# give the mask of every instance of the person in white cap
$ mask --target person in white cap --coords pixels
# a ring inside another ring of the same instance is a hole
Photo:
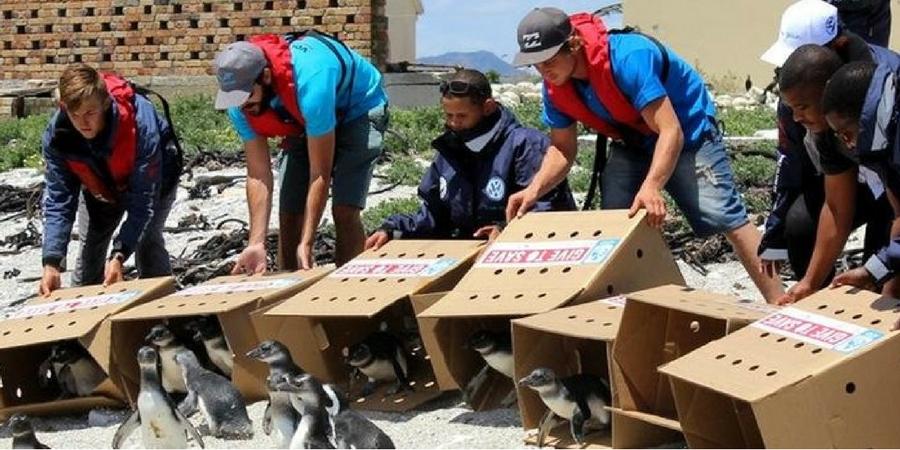
[[[225,109],[244,144],[248,170],[247,195],[250,217],[249,243],[236,262],[234,272],[260,273],[267,269],[265,244],[272,202],[273,178],[267,138],[282,138],[282,161],[280,175],[279,224],[279,270],[309,269],[314,266],[313,243],[331,188],[332,207],[337,239],[334,258],[339,266],[362,252],[366,237],[359,213],[364,207],[376,159],[382,154],[384,132],[387,126],[387,98],[380,73],[371,63],[336,39],[312,31],[287,36],[262,35],[231,44],[216,56],[215,69],[220,89],[215,102],[216,109]]]
[[[662,195],[663,188],[672,196],[696,234],[702,237],[723,233],[731,243],[743,264],[766,300],[773,301],[783,293],[780,279],[766,276],[758,270],[759,260],[755,252],[760,240],[760,233],[749,221],[744,203],[736,187],[722,136],[716,125],[716,108],[699,73],[671,50],[648,36],[632,32],[608,32],[602,20],[587,13],[570,16],[556,8],[540,8],[532,11],[520,22],[517,32],[520,51],[515,58],[515,65],[531,65],[540,72],[544,80],[543,120],[550,128],[551,146],[543,160],[541,169],[527,188],[510,197],[507,208],[507,219],[522,216],[547,192],[564,179],[575,161],[579,122],[611,139],[608,162],[602,173],[601,208],[606,209],[629,209],[632,216],[642,209],[647,210],[648,224],[661,228],[666,216],[666,205]],[[606,157],[605,152],[598,152],[598,158]]]
[[[868,43],[888,48],[892,21],[890,0],[828,0],[829,3],[837,7],[840,19],[846,28],[863,38]]]
[[[781,98],[778,108],[779,138],[779,155],[773,204],[758,252],[762,261],[761,270],[769,274],[779,273],[783,261],[789,261],[796,282],[777,303],[790,303],[801,299],[824,287],[834,275],[834,261],[839,255],[851,231],[862,223],[867,225],[865,248],[867,255],[879,248],[887,237],[893,215],[880,189],[872,187],[876,177],[842,154],[839,143],[832,135],[821,109],[821,98],[825,83],[834,69],[826,65],[828,51],[841,64],[852,61],[870,61],[877,55],[891,52],[883,48],[868,45],[858,36],[842,27],[837,8],[822,0],[801,0],[788,7],[783,16],[778,40],[760,58],[781,68],[779,77]],[[819,52],[816,47],[829,50]]]

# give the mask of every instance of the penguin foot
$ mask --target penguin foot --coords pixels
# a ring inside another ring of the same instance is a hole
[[[360,392],[360,396],[366,397],[373,394],[375,392],[377,385],[375,382],[370,381],[365,384]]]

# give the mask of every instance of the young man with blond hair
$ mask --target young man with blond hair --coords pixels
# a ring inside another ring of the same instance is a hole
[[[52,117],[42,141],[45,165],[43,273],[38,292],[46,296],[60,287],[60,269],[65,258],[80,196],[84,198],[85,214],[79,218],[82,222],[81,251],[72,278],[73,285],[111,284],[123,280],[123,265],[134,253],[139,277],[163,276],[172,272],[162,233],[166,218],[174,201],[181,169],[181,155],[170,124],[160,116],[147,98],[135,92],[133,85],[117,75],[99,72],[83,63],[66,67],[59,80],[60,106]]]

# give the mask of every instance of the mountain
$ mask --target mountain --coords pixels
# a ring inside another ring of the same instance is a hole
[[[436,56],[419,58],[416,62],[424,64],[457,65],[478,70],[482,72],[493,70],[497,72],[504,78],[526,78],[532,75],[526,71],[517,69],[491,52],[487,51],[476,51],[472,52],[451,52]]]

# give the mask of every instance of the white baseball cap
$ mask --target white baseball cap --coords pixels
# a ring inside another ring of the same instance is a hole
[[[836,7],[822,0],[801,0],[787,7],[782,17],[778,40],[761,56],[761,60],[780,67],[795,50],[801,46],[809,44],[825,45],[838,36],[838,12]]]

